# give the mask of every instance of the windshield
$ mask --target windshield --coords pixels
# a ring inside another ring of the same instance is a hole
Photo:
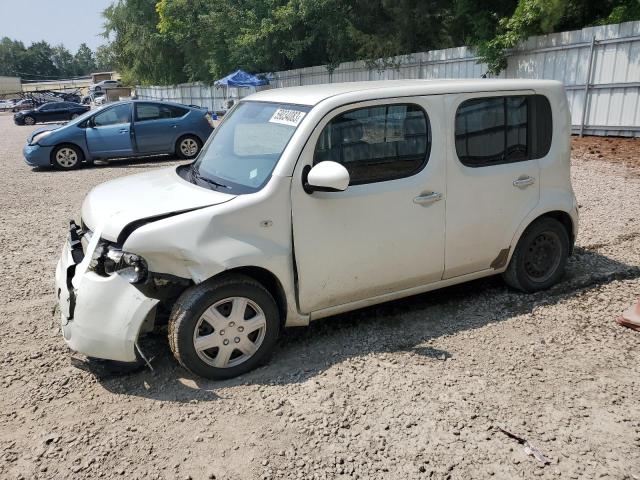
[[[281,155],[296,129],[310,108],[305,106],[258,102],[241,102],[228,113],[224,121],[214,132],[213,137],[203,150],[199,158],[192,168],[194,179],[207,183],[217,189],[234,193],[249,193],[259,190],[267,182]]]

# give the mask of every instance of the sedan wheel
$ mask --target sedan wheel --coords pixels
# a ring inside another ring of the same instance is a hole
[[[75,113],[71,115],[71,120],[75,119],[80,116],[79,114]]]
[[[35,118],[34,118],[30,116],[26,116],[25,118],[24,116],[24,121],[25,125],[30,125],[30,126],[35,124]]]
[[[192,159],[196,157],[200,150],[201,145],[198,139],[192,136],[184,137],[178,141],[178,145],[177,152],[180,157],[184,159]]]
[[[196,374],[213,379],[230,378],[247,372],[259,365],[268,357],[276,343],[280,327],[278,308],[273,297],[262,285],[251,278],[241,275],[233,274],[196,285],[183,293],[174,306],[169,322],[169,341],[172,352],[180,364]]]
[[[53,159],[54,161],[54,166],[63,169],[68,170],[76,168],[80,165],[81,159],[81,155],[79,151],[75,148],[70,146],[62,146],[55,150]]]

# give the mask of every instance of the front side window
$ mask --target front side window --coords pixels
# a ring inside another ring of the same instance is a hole
[[[97,114],[93,118],[93,125],[97,127],[128,123],[130,122],[130,116],[131,104],[121,104]]]
[[[552,127],[551,109],[548,100],[543,95],[525,95],[521,96],[490,97],[471,99],[461,103],[456,113],[455,126],[455,141],[457,154],[461,162],[468,167],[481,167],[541,158],[547,154],[550,148]]]
[[[226,117],[222,123],[214,132],[211,140],[204,148],[192,169],[196,181],[201,181],[217,189],[231,193],[250,193],[258,190],[266,183],[294,132],[311,107],[297,105],[247,101],[239,103]]]
[[[427,161],[431,143],[429,123],[426,114],[421,107],[411,104],[389,104],[352,110],[338,115],[325,126],[318,140],[314,154],[314,164],[329,160],[342,164],[349,172],[351,185],[391,180],[413,175],[423,168]]]

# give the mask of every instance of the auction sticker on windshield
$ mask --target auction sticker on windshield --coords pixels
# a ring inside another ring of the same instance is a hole
[[[279,108],[274,113],[269,121],[271,123],[275,123],[293,126],[297,127],[306,114],[306,112],[291,109]]]

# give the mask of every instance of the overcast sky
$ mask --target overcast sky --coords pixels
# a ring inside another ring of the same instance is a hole
[[[22,41],[27,46],[34,42],[44,40],[53,45],[63,44],[74,53],[80,44],[84,42],[93,49],[104,43],[105,39],[101,36],[103,20],[101,12],[115,0],[0,0],[0,37],[7,37]]]

